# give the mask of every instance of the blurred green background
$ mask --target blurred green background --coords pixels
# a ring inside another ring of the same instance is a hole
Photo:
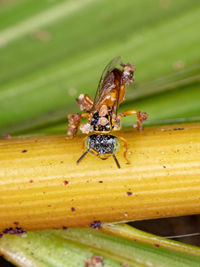
[[[28,133],[57,134],[66,132],[67,114],[73,112],[79,112],[79,108],[74,99],[81,93],[88,93],[92,98],[95,94],[98,82],[105,65],[114,57],[120,55],[125,63],[130,62],[136,65],[135,83],[128,87],[126,93],[126,101],[121,106],[121,110],[129,109],[138,109],[150,114],[146,125],[163,124],[187,121],[200,121],[200,115],[200,5],[199,1],[193,0],[142,0],[126,0],[120,1],[109,0],[0,0],[0,134],[17,134]],[[124,120],[124,127],[131,126],[135,120],[131,117]]]

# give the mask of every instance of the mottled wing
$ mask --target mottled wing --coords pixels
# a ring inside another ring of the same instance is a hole
[[[104,97],[105,97],[105,94],[109,95],[110,91],[113,89],[112,86],[113,73],[112,72],[114,69],[122,63],[121,57],[119,56],[114,58],[108,63],[108,64],[103,71],[101,78],[100,78],[96,93],[92,110],[96,110],[96,108]],[[118,86],[119,88],[116,88],[117,92],[116,103],[115,107],[113,107],[116,111],[117,109],[119,95],[120,86]]]

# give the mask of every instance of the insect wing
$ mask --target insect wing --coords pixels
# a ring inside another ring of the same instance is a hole
[[[100,103],[102,99],[106,92],[108,95],[109,93],[112,88],[110,87],[108,82],[112,73],[112,70],[119,65],[122,64],[122,61],[120,56],[117,57],[113,58],[108,64],[103,71],[103,72],[99,81],[99,82],[94,100],[94,102],[92,110],[95,110],[97,105]],[[116,89],[118,90],[117,94],[119,95],[119,91],[120,87]],[[116,103],[118,103],[118,95],[117,98]]]

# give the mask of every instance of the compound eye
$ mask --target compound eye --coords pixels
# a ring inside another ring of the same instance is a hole
[[[133,71],[130,71],[130,77],[133,78]]]
[[[90,147],[90,137],[87,137],[85,141],[85,145],[86,149],[89,149]]]
[[[114,154],[117,153],[120,148],[120,143],[117,137],[115,137],[114,140],[114,147],[113,152]]]

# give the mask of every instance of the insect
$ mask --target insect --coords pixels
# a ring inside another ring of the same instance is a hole
[[[134,110],[130,110],[118,114],[118,107],[124,99],[125,93],[125,85],[130,85],[133,81],[134,72],[136,69],[135,65],[128,63],[126,64],[122,63],[121,57],[114,57],[105,68],[100,79],[94,101],[86,94],[81,94],[76,101],[80,106],[80,108],[83,113],[71,114],[68,115],[68,124],[67,135],[72,138],[76,136],[80,124],[80,131],[85,134],[89,134],[89,137],[84,138],[83,145],[85,146],[86,150],[77,161],[78,164],[89,152],[104,160],[111,156],[112,156],[118,168],[120,168],[120,165],[115,155],[120,147],[120,143],[119,139],[124,143],[125,151],[124,156],[128,164],[129,162],[127,155],[128,145],[125,139],[121,137],[117,137],[111,134],[112,131],[120,130],[121,126],[121,118],[130,115],[137,115],[137,128],[142,130],[142,122],[147,119],[147,113]],[[87,118],[87,123],[81,124],[81,118]]]

